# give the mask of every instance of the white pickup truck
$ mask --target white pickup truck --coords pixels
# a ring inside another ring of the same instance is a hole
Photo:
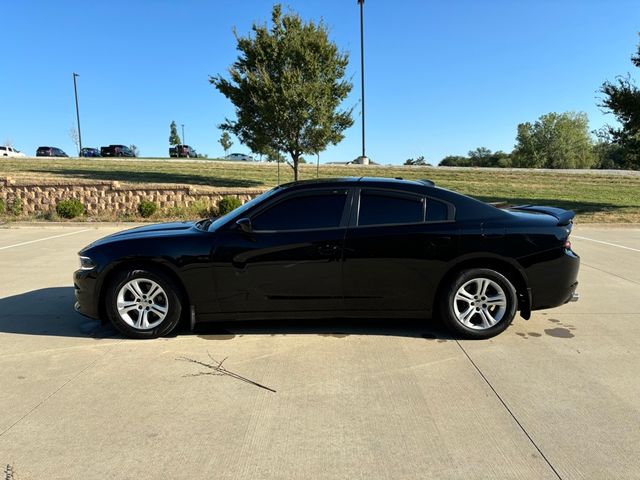
[[[25,157],[26,155],[10,146],[0,146],[0,157]]]

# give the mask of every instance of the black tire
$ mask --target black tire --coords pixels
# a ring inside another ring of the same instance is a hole
[[[479,268],[475,268],[462,271],[455,276],[446,289],[441,301],[440,310],[444,322],[449,329],[456,334],[468,339],[485,339],[493,337],[504,331],[512,322],[517,311],[517,295],[513,284],[503,275],[495,270]],[[485,295],[481,295],[482,285],[486,285],[484,291]],[[463,286],[464,290],[463,294],[456,296]],[[492,325],[491,320],[496,320]]]
[[[180,320],[183,306],[180,291],[173,280],[161,272],[148,269],[133,269],[118,273],[107,287],[106,302],[106,312],[111,322],[117,330],[127,337],[138,339],[147,339],[156,338],[168,334],[175,329]],[[129,310],[133,313],[120,314],[118,310],[118,295],[125,286],[135,280],[141,289],[141,293],[149,293],[153,284],[157,284],[162,290],[151,298],[138,301],[132,289],[127,288],[123,289],[123,299],[132,305],[136,302],[136,307]],[[140,321],[140,315],[147,309],[147,315],[149,328],[140,327],[136,328],[135,323]],[[164,308],[166,312],[163,319],[154,311],[154,302],[156,308]],[[149,290],[145,291],[145,285],[149,285]],[[151,302],[145,305],[146,301]]]

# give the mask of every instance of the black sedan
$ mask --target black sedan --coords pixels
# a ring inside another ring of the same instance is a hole
[[[579,259],[568,242],[574,213],[553,207],[523,206],[502,209],[433,185],[430,181],[369,178],[346,178],[293,183],[276,187],[223,217],[195,222],[167,223],[131,229],[96,241],[79,252],[81,268],[74,273],[77,311],[90,317],[109,321],[127,337],[152,338],[170,333],[183,317],[192,323],[220,320],[286,318],[400,318],[429,317],[437,313],[459,337],[488,339],[506,329],[518,311],[527,320],[532,310],[551,308],[576,299]]]

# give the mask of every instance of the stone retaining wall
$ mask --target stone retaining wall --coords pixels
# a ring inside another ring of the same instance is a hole
[[[7,205],[17,197],[21,199],[23,204],[23,213],[29,215],[49,212],[60,200],[78,198],[84,205],[87,215],[110,214],[135,214],[141,201],[148,200],[156,203],[161,210],[177,207],[187,208],[197,202],[215,208],[222,197],[228,195],[236,196],[244,202],[262,193],[265,189],[251,188],[214,188],[179,185],[157,184],[123,185],[116,181],[39,181],[17,180],[10,177],[0,177],[0,197]]]

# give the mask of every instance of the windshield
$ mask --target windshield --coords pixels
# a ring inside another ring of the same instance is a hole
[[[254,206],[271,196],[281,188],[278,186],[258,196],[247,202],[238,208],[214,220],[208,227],[208,231],[212,232],[216,230],[221,226],[225,224],[233,218],[241,218],[243,214]]]

